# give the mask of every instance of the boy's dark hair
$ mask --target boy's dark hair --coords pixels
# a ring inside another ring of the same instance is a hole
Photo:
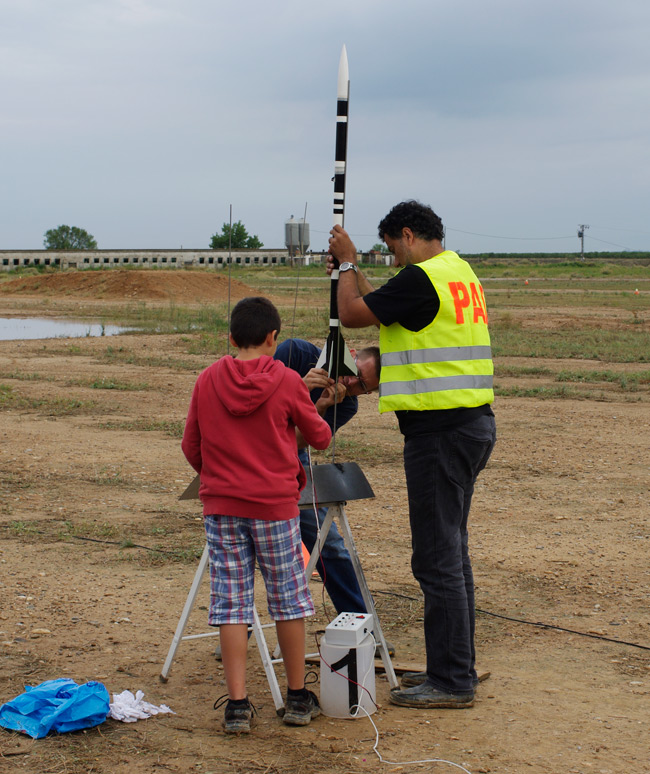
[[[264,297],[248,297],[239,301],[232,310],[230,324],[230,332],[238,348],[245,349],[261,345],[269,333],[275,330],[279,333],[281,326],[281,321],[278,311],[271,301]]]
[[[444,236],[444,228],[441,220],[429,206],[414,200],[408,200],[395,205],[391,210],[381,221],[378,226],[379,236],[383,241],[385,234],[393,239],[400,239],[402,235],[402,229],[406,227],[410,229],[415,236],[427,241],[436,240],[442,241]]]

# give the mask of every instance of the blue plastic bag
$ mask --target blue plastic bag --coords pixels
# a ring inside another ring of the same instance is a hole
[[[37,686],[26,686],[26,691],[11,701],[0,706],[0,726],[12,730],[23,732],[34,738],[42,738],[53,730],[60,733],[92,727],[105,721],[110,711],[110,700],[108,691],[102,683],[92,681],[79,685],[70,679],[62,678],[43,682]]]

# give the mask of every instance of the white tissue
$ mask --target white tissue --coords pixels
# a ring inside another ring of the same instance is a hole
[[[110,708],[109,717],[124,722],[135,722],[141,719],[145,719],[161,713],[167,713],[176,714],[168,706],[164,705],[157,706],[147,702],[143,701],[144,693],[139,689],[135,695],[130,691],[126,690],[119,694],[113,694],[113,701],[109,706]]]

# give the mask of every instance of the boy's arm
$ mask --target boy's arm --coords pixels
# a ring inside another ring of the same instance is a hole
[[[200,429],[198,421],[198,385],[195,385],[190,404],[181,446],[183,452],[190,465],[200,474],[202,466],[201,449],[201,438]]]
[[[319,399],[314,405],[319,415],[324,418],[328,408],[336,403],[340,403],[346,396],[346,387],[341,383],[333,383],[324,389]],[[298,427],[296,427],[296,436],[299,450],[309,445]],[[303,382],[305,382],[306,377],[303,377]]]
[[[307,388],[302,380],[295,372],[289,372],[293,376],[289,378],[293,383],[289,388],[294,396],[292,418],[296,427],[298,439],[301,435],[305,445],[309,445],[317,449],[325,449],[329,445],[332,435],[329,425],[319,414],[311,400]]]

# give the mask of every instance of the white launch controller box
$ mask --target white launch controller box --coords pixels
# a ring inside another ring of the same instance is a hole
[[[343,612],[326,627],[325,637],[329,645],[338,645],[350,647],[357,647],[372,630],[372,616],[369,614]]]

